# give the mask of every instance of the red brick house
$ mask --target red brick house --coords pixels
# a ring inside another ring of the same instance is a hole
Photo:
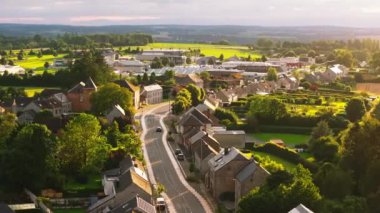
[[[90,76],[90,78],[85,82],[81,82],[76,85],[67,92],[67,96],[68,100],[72,103],[72,111],[75,112],[83,112],[90,111],[91,109],[91,105],[90,98],[93,93],[97,91],[97,87],[93,81]]]

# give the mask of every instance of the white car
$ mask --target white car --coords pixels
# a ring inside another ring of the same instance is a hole
[[[166,203],[163,197],[158,197],[156,200],[156,208],[158,211],[162,211],[166,209]]]

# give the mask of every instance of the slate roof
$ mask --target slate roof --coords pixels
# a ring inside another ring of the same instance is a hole
[[[155,206],[138,196],[135,197],[123,204],[111,210],[111,213],[131,213],[135,210],[142,213],[156,213],[156,211]]]
[[[39,107],[42,109],[51,109],[60,107],[63,105],[60,102],[54,99],[42,99],[38,100],[35,100],[34,103]]]
[[[97,90],[97,86],[96,85],[92,79],[93,78],[89,77],[86,82],[81,82],[76,85],[67,92],[70,93],[76,93],[80,92],[84,89],[90,89]]]
[[[114,81],[114,83],[119,85],[120,86],[128,89],[133,92],[140,91],[140,88],[139,87],[134,85],[126,80],[118,80]]]
[[[201,138],[201,142],[199,146],[198,146],[194,149],[194,153],[198,155],[200,158],[202,160],[208,157],[209,155],[214,153],[216,155],[218,152],[212,148],[212,147],[207,144],[207,142],[202,139]]]
[[[306,207],[302,204],[299,204],[299,205],[288,212],[289,213],[313,213],[313,211],[312,211]]]
[[[197,109],[193,107],[187,111],[180,119],[179,125],[189,126],[202,126],[206,124],[212,124],[212,121],[204,114]]]
[[[30,103],[35,99],[31,97],[18,97],[12,100],[13,101],[2,102],[1,104],[4,108],[8,108],[12,107],[13,104],[16,104],[17,107],[24,107]]]
[[[162,90],[162,87],[160,85],[156,84],[151,84],[153,85],[144,86],[144,90],[148,92],[151,91]]]
[[[230,163],[231,161],[236,160],[240,161],[245,160],[249,161],[248,160],[240,151],[233,147],[228,151],[228,155],[227,153],[226,155],[223,149],[219,154],[215,156],[211,159],[208,161],[211,170],[216,171],[222,168],[226,165]]]

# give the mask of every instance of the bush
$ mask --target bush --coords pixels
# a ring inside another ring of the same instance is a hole
[[[289,148],[282,147],[276,144],[270,142],[263,145],[254,148],[255,151],[263,152],[271,154],[284,159],[290,162],[297,164],[301,164],[306,168],[313,172],[316,172],[318,168],[317,167],[316,165],[303,159],[299,154],[294,151],[287,149]]]
[[[224,120],[226,119],[230,121],[235,124],[238,123],[238,117],[235,112],[225,109],[221,108],[217,108],[215,111],[214,115],[220,120]]]

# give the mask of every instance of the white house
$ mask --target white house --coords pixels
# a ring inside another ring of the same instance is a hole
[[[322,75],[325,81],[332,82],[341,77],[343,77],[347,75],[349,70],[345,66],[337,64],[335,64],[335,65],[329,68],[324,72],[323,71]]]
[[[151,84],[153,85],[144,86],[141,95],[141,100],[147,104],[157,104],[162,102],[163,98],[163,89],[160,85],[156,84]]]

